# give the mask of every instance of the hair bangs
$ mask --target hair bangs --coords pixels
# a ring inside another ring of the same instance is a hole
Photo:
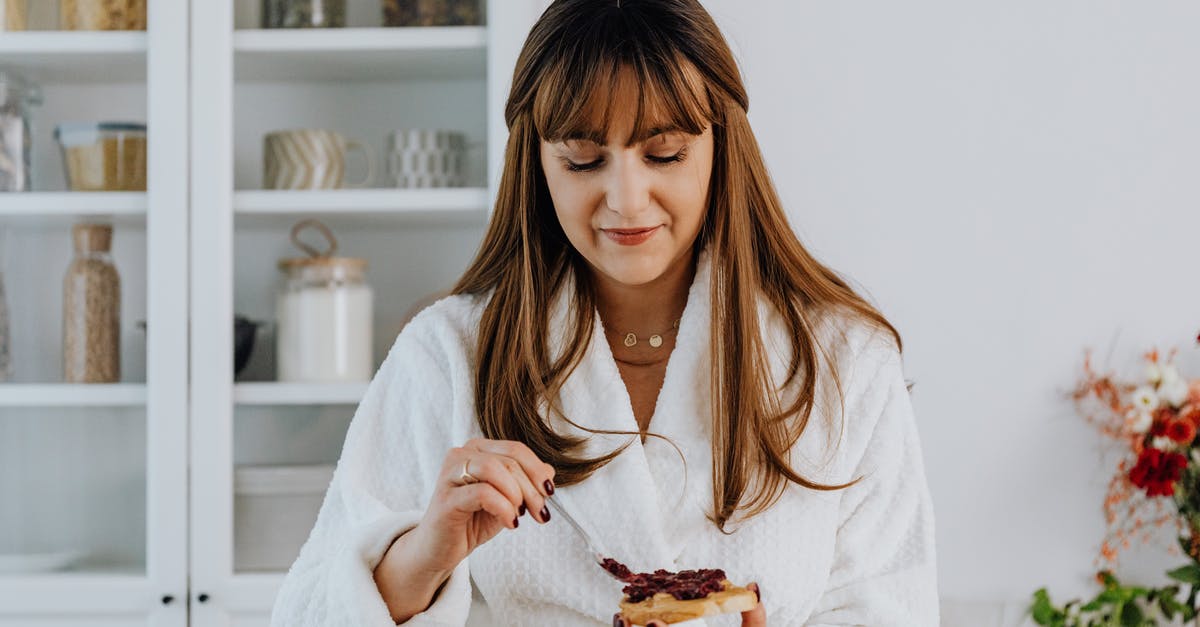
[[[715,120],[710,90],[699,72],[682,54],[663,50],[622,51],[616,47],[596,50],[583,58],[571,57],[547,69],[534,97],[532,119],[539,137],[550,142],[583,139],[605,146],[615,117],[633,111],[633,128],[624,142],[625,147],[635,145],[662,133],[677,132],[699,135]]]

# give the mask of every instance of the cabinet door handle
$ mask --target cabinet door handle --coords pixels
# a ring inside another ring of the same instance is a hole
[[[206,603],[209,599],[209,595],[206,593],[202,593],[198,595],[197,600],[201,603]]]
[[[164,596],[160,599],[163,605],[170,605],[174,600],[174,596],[169,594]]]

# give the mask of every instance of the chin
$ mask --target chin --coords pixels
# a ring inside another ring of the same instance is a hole
[[[631,286],[639,286],[651,283],[662,276],[665,272],[669,264],[669,258],[657,256],[625,259],[602,258],[601,264],[597,269],[612,280],[621,284]]]

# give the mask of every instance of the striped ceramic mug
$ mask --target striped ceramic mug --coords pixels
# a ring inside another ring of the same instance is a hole
[[[387,180],[390,185],[402,188],[422,188],[463,187],[465,183],[466,135],[461,132],[437,129],[405,129],[394,131],[388,135],[387,162]]]
[[[363,187],[369,185],[375,174],[374,156],[363,144],[346,138],[337,132],[317,129],[296,129],[273,132],[265,135],[263,148],[264,168],[263,185],[265,189],[336,189],[344,187]],[[345,182],[345,168],[347,153],[355,149],[360,150],[364,156],[366,164],[366,176],[362,181],[351,183]]]

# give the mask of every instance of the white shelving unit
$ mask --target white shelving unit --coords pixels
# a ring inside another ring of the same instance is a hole
[[[32,31],[4,33],[0,40],[0,64],[17,68],[35,80],[48,83],[80,83],[99,82],[108,83],[146,80],[148,36],[146,32],[78,32]]]
[[[3,267],[13,335],[14,382],[0,383],[0,455],[5,471],[0,479],[0,552],[8,562],[41,556],[73,555],[69,570],[0,574],[0,625],[187,625],[188,280],[188,21],[187,4],[169,0],[150,0],[146,32],[73,32],[39,31],[0,33],[0,64],[42,86],[46,104],[34,111],[34,192],[0,194],[0,229],[4,230]],[[122,383],[99,385],[62,384],[59,365],[62,274],[71,258],[70,225],[81,220],[111,222],[115,225],[113,252],[122,281]],[[46,165],[59,153],[46,131],[63,120],[143,120],[148,126],[148,190],[143,193],[71,193]],[[146,319],[149,331],[143,335],[134,324]],[[38,16],[50,3],[31,5]]]
[[[545,3],[540,0],[491,0],[485,27],[379,28],[362,22],[364,4],[378,0],[351,0],[348,9],[350,28],[279,31],[258,30],[253,9],[240,0],[192,3],[193,66],[192,179],[206,184],[192,187],[192,346],[228,347],[233,343],[230,319],[235,313],[272,321],[279,259],[299,254],[287,240],[293,223],[314,217],[330,225],[339,241],[338,254],[368,259],[367,281],[376,290],[374,361],[381,362],[412,305],[455,280],[475,251],[484,230],[505,138],[502,109],[517,50]],[[337,460],[346,424],[366,389],[366,382],[321,385],[274,383],[270,358],[270,338],[257,345],[243,381],[235,382],[227,350],[192,350],[192,390],[192,423],[191,596],[207,595],[207,603],[193,603],[191,617],[197,625],[264,625],[284,573],[243,573],[235,570],[233,469],[245,463],[329,464]],[[485,147],[465,189],[390,190],[381,182],[374,188],[300,192],[259,190],[262,135],[281,128],[328,128],[365,143],[378,157],[389,130],[414,127],[460,129],[472,145]]]
[[[0,221],[13,226],[41,226],[62,227],[78,221],[93,219],[107,220],[121,227],[144,224],[148,208],[147,194],[138,192],[31,192],[20,194],[14,194],[0,202]]]
[[[378,0],[348,0],[351,29],[266,31],[256,28],[258,0],[150,0],[147,32],[66,33],[47,30],[0,34],[0,62],[43,86],[47,104],[36,113],[35,192],[0,196],[1,252],[19,369],[14,382],[0,384],[0,498],[19,506],[0,508],[0,553],[63,551],[53,538],[82,542],[92,556],[65,572],[0,574],[0,626],[264,626],[283,574],[234,571],[234,468],[241,463],[332,463],[367,382],[320,385],[275,383],[271,336],[259,337],[248,369],[234,381],[231,318],[238,312],[263,321],[273,320],[278,258],[297,254],[287,239],[297,220],[316,217],[334,228],[342,254],[368,258],[368,281],[375,289],[375,359],[379,364],[414,303],[456,279],[477,247],[493,200],[507,133],[502,110],[517,53],[546,0],[491,0],[484,27],[380,29]],[[431,190],[366,189],[296,192],[258,190],[261,135],[279,128],[329,128],[364,142],[378,155],[389,129],[460,128],[476,148],[468,188]],[[69,226],[79,220],[107,220],[116,224],[115,253],[122,283],[124,381],[109,385],[60,384],[58,370],[62,273],[70,259]],[[61,120],[145,119],[149,127],[149,177],[147,193],[64,193],[48,131]]]
[[[320,30],[240,30],[234,34],[235,72],[238,80],[254,81],[307,80],[372,81],[424,79],[485,79],[486,73],[487,30],[483,27],[428,27],[424,28],[351,28]]]
[[[0,386],[0,407],[134,407],[145,406],[147,399],[147,386],[142,384],[5,384]]]
[[[367,387],[365,383],[330,384],[265,383],[240,383],[235,385],[234,400],[237,405],[258,405],[277,406],[300,405],[356,405],[362,399]]]

